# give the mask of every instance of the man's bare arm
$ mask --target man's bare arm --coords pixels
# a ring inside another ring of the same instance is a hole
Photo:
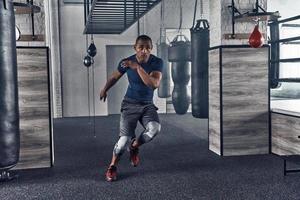
[[[121,73],[117,70],[113,72],[109,78],[108,78],[106,83],[104,87],[100,92],[100,100],[102,100],[102,98],[104,102],[105,102],[107,95],[107,91],[121,78],[123,74]]]
[[[137,67],[137,71],[138,73],[145,85],[154,89],[158,88],[162,77],[162,73],[158,71],[154,71],[149,74],[146,72],[145,71],[142,67],[138,66],[140,67]]]
[[[103,89],[107,92],[122,76],[123,74],[121,73],[117,70],[113,72],[109,78],[108,78],[106,83]]]
[[[154,71],[149,74],[137,63],[129,60],[126,60],[121,63],[126,67],[129,67],[134,70],[137,70],[137,72],[144,83],[146,85],[154,89],[158,88],[162,77],[162,73],[159,71]]]

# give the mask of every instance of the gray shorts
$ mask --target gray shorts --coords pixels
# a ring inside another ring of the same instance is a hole
[[[144,128],[148,122],[153,121],[160,122],[159,119],[157,112],[158,108],[152,103],[154,102],[139,102],[135,100],[125,97],[121,105],[120,129],[120,136],[128,136],[135,137],[135,131],[137,124],[138,120]]]

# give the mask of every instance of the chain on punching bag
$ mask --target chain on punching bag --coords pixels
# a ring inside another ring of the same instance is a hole
[[[209,39],[209,25],[207,20],[200,19],[202,20],[198,20],[195,26],[191,28],[191,45],[192,67],[191,73],[192,89],[192,115],[197,118],[208,118],[208,61]]]
[[[6,171],[16,165],[19,159],[20,140],[19,125],[18,93],[17,70],[16,50],[15,19],[14,15],[13,2],[10,0],[0,0],[0,70],[0,138],[0,180],[4,180],[10,178]]]

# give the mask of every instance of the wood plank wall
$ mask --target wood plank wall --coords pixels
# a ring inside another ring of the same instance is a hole
[[[218,154],[223,153],[224,156],[228,155],[240,155],[265,154],[269,153],[269,105],[268,76],[268,47],[256,49],[247,47],[233,46],[228,47],[224,46],[210,51],[209,65],[209,116],[209,129],[210,149]],[[221,53],[220,58],[218,55],[219,48]],[[221,64],[222,72],[220,69]]]
[[[49,107],[48,74],[48,48],[17,48],[18,79],[19,93],[20,126],[21,143],[20,150],[20,159],[18,165],[13,169],[39,168],[50,167],[51,165],[51,149],[51,127]]]
[[[221,126],[220,122],[221,118],[220,111],[220,61],[220,49],[216,49],[209,52],[209,106],[209,149],[219,155],[221,154]]]
[[[297,137],[300,136],[300,117],[298,116],[290,116],[283,114],[276,113],[272,113],[272,118],[271,116],[272,122],[272,153],[274,153],[280,155],[295,155],[300,154],[300,138]]]
[[[223,48],[222,59],[223,75],[222,73],[223,85],[223,117],[224,155],[240,155],[261,154],[265,154],[269,153],[269,128],[268,85],[268,48],[260,48],[256,49],[252,48]]]

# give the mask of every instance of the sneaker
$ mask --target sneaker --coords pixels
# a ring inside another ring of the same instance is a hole
[[[106,180],[110,182],[113,181],[117,180],[117,170],[116,166],[113,166],[113,165],[109,167],[106,172]]]
[[[134,148],[130,145],[129,149],[130,155],[130,161],[132,166],[136,167],[139,163],[140,160],[138,155],[139,151],[139,150],[138,148]],[[131,145],[133,143],[132,141]]]

